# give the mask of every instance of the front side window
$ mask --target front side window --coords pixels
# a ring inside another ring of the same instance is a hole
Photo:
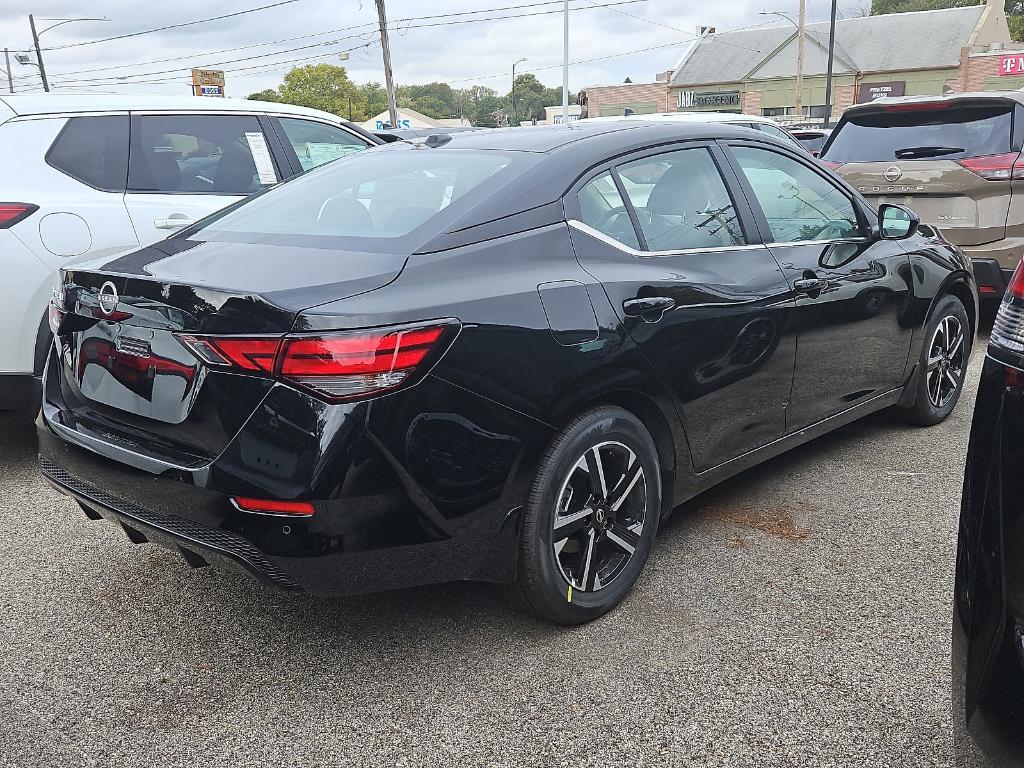
[[[279,122],[304,171],[364,149],[368,146],[366,141],[338,127],[314,121],[294,118],[279,118]]]
[[[733,147],[732,151],[767,219],[774,241],[781,243],[859,237],[862,233],[853,203],[843,191],[812,170],[795,160],[777,152],[750,147]]]
[[[129,190],[137,192],[221,194],[226,195],[247,195],[278,181],[263,132],[256,116],[186,115],[146,115],[133,117],[130,153]]]
[[[624,244],[637,249],[640,247],[635,230],[626,207],[610,171],[604,172],[586,184],[578,193],[583,223]]]
[[[693,148],[657,155],[620,166],[617,170],[638,217],[648,250],[655,251],[728,247],[746,243],[732,199],[710,152],[704,148]]]
[[[779,127],[769,123],[757,123],[756,127],[763,132],[773,137],[781,140],[793,146],[800,146],[791,134]]]
[[[109,115],[103,116],[70,118],[46,156],[46,163],[71,177],[99,190],[124,193],[128,166],[128,145],[129,115]]]

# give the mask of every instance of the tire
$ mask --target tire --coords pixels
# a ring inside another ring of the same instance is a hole
[[[961,395],[969,361],[973,339],[970,323],[965,308],[959,299],[951,295],[944,295],[938,302],[927,325],[920,355],[919,369],[921,373],[916,380],[917,391],[914,406],[898,409],[898,413],[905,421],[922,426],[930,426],[943,422],[954,409]]]
[[[539,617],[560,624],[571,625],[589,622],[615,607],[631,589],[647,561],[655,536],[662,506],[660,466],[655,443],[639,418],[619,407],[600,407],[578,416],[556,436],[540,463],[525,505],[516,582],[506,588],[507,595],[519,607]]]

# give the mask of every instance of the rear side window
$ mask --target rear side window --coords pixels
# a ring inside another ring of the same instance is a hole
[[[185,115],[146,115],[133,117],[132,122],[129,177],[129,190],[139,192],[247,195],[279,181],[260,123],[255,116]]]
[[[629,214],[613,178],[611,172],[604,172],[593,179],[580,189],[578,196],[583,223],[623,244],[639,250],[640,245]]]
[[[280,118],[279,122],[304,171],[364,149],[368,146],[366,141],[338,127],[308,120],[289,118]]]
[[[755,123],[757,129],[773,137],[783,141],[792,146],[799,146],[793,136],[783,129],[769,123]]]
[[[636,210],[648,250],[655,251],[727,247],[746,243],[737,213],[725,184],[709,151],[703,148],[693,148],[662,154],[623,165],[617,169],[631,202]]]
[[[997,104],[959,105],[954,101],[934,107],[912,110],[898,109],[849,115],[837,128],[822,158],[839,163],[924,159],[955,159],[1007,153],[1011,151],[1011,125],[1012,105]]]
[[[50,166],[83,183],[100,190],[124,193],[128,167],[128,147],[129,117],[125,115],[109,115],[105,116],[70,118],[46,155],[46,161]]]

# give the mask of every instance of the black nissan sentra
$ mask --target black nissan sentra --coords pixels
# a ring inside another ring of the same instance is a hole
[[[132,541],[169,544],[192,565],[228,559],[275,586],[314,593],[348,593],[454,580],[503,582],[519,605],[559,623],[593,620],[623,598],[644,567],[660,524],[673,507],[735,473],[873,411],[894,406],[903,417],[924,426],[942,421],[958,402],[977,317],[976,287],[964,256],[899,205],[873,210],[858,194],[803,153],[757,132],[729,126],[586,122],[565,127],[466,133],[398,143],[345,158],[249,200],[152,247],[61,273],[50,314],[56,340],[47,367],[40,424],[42,473],[89,514],[118,522]]]
[[[1024,472],[1024,266],[1017,267],[993,326],[975,405],[966,470],[957,549],[952,654],[954,731],[958,766],[1005,768],[1024,766]]]

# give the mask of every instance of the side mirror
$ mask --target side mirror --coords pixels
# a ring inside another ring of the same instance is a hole
[[[899,240],[908,238],[916,232],[920,221],[919,217],[911,209],[900,205],[885,203],[879,207],[878,219],[880,238],[888,240]]]

